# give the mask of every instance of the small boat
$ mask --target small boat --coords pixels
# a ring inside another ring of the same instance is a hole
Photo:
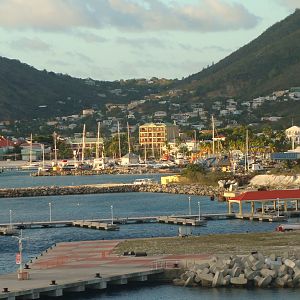
[[[300,230],[300,223],[295,223],[293,224],[283,224],[279,225],[276,229],[276,231],[281,232],[289,231]]]
[[[141,179],[137,179],[132,183],[135,185],[146,185],[153,184],[157,184],[158,182],[153,179],[149,178],[145,178]]]

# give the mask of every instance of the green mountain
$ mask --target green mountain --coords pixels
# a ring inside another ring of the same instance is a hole
[[[83,108],[92,108],[99,109],[103,108],[105,103],[127,103],[133,100],[141,99],[150,94],[164,93],[168,88],[186,90],[185,96],[181,99],[186,102],[191,101],[191,94],[194,101],[203,101],[218,97],[234,97],[240,99],[250,99],[255,96],[266,95],[276,90],[286,89],[293,86],[300,86],[300,10],[296,10],[293,14],[269,28],[259,37],[214,65],[182,80],[160,80],[156,78],[150,84],[144,79],[108,82],[74,78],[68,75],[39,70],[18,61],[0,57],[0,120],[42,118],[73,114],[78,114]]]
[[[109,82],[105,81],[97,81],[74,78],[68,75],[53,73],[55,72],[40,71],[30,66],[19,61],[0,57],[0,120],[18,119],[47,118],[58,116],[73,114],[78,114],[83,108],[89,108],[102,109],[105,103],[127,103],[132,100],[141,99],[146,95],[160,92],[162,86],[166,85],[166,83],[162,84],[159,81],[155,84],[149,85],[145,79],[120,81]]]
[[[294,13],[282,21],[277,23],[268,29],[261,35],[257,38],[214,65],[200,72],[190,76],[179,83],[179,87],[196,91],[196,95],[201,97],[210,98],[222,96],[227,97],[235,97],[248,98],[258,96],[263,96],[276,90],[286,89],[293,86],[300,86],[300,11],[298,8]]]

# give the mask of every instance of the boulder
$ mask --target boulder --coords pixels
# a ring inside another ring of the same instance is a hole
[[[277,276],[277,272],[273,270],[265,269],[261,269],[260,274],[264,277],[272,276],[270,277],[275,278]]]
[[[247,281],[248,282],[246,278],[240,277],[233,277],[230,279],[230,283],[233,285],[239,286],[243,286],[247,285]]]
[[[293,268],[296,266],[295,262],[287,258],[284,260],[284,264],[288,267]]]

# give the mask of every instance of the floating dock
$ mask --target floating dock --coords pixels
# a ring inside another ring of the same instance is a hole
[[[167,217],[159,217],[158,220],[159,223],[173,224],[177,225],[196,226],[202,226],[206,224],[206,221],[203,219],[187,218],[174,217],[170,216],[171,217],[165,216]]]
[[[90,222],[88,221],[74,221],[76,222],[72,222],[72,226],[77,227],[87,228],[100,230],[115,231],[120,229],[120,227],[115,224],[110,223],[106,223],[95,221]]]

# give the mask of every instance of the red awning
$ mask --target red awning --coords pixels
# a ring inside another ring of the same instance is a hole
[[[280,199],[278,200],[291,199],[295,199],[300,200],[300,189],[295,189],[291,190],[278,190],[258,191],[253,191],[245,192],[235,197],[231,198],[229,198],[229,200],[242,201],[266,201],[275,200]]]

